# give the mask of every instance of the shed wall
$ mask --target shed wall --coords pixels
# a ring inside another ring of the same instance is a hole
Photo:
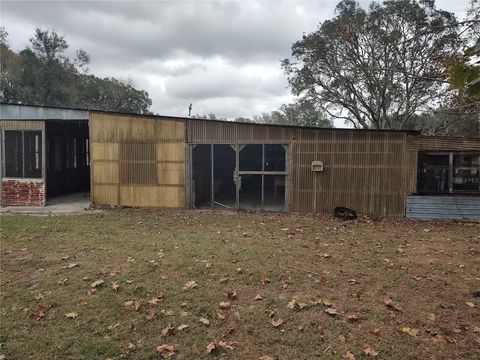
[[[225,123],[210,121],[188,120],[188,143],[284,143],[290,145],[291,167],[290,210],[300,212],[331,212],[335,206],[346,206],[362,213],[386,216],[403,216],[405,212],[405,200],[407,184],[408,165],[406,155],[406,132],[396,132],[295,128],[257,125],[237,123]],[[311,164],[316,159],[324,162],[324,172],[311,172]]]
[[[406,155],[407,159],[407,167],[408,171],[407,176],[407,195],[417,193],[417,188],[418,156],[419,151],[480,151],[480,138],[461,138],[451,137],[429,136],[408,136],[407,141],[407,151]]]
[[[149,117],[99,113],[92,112],[90,116],[90,122],[92,202],[97,205],[117,205],[139,207],[166,207],[181,208],[185,207],[185,121],[163,120]]]

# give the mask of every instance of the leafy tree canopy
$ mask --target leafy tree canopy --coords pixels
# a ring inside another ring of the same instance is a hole
[[[412,120],[420,114],[442,105],[450,95],[447,90],[449,86],[444,63],[460,50],[462,42],[458,32],[458,22],[453,14],[436,9],[434,0],[386,0],[381,4],[374,2],[365,11],[355,0],[343,0],[337,5],[335,17],[320,24],[318,30],[306,35],[292,46],[292,57],[282,62],[294,94],[321,108],[331,116],[342,119],[358,128],[391,129],[405,129],[411,127]]]
[[[69,58],[66,54],[69,45],[63,36],[51,30],[36,29],[34,36],[30,40],[30,46],[16,54],[10,49],[7,40],[7,33],[4,27],[0,27],[1,64],[0,85],[4,101],[16,103],[21,103],[50,106],[78,107],[101,110],[138,113],[150,113],[149,109],[152,103],[148,93],[143,90],[136,89],[131,81],[124,81],[113,78],[100,78],[87,72],[90,61],[90,57],[84,49],[77,50],[74,58]]]

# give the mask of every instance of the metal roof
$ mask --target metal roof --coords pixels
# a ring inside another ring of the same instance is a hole
[[[26,104],[15,104],[4,102],[0,102],[0,119],[11,120],[72,120],[89,119],[89,112],[97,112],[101,113],[125,115],[144,117],[148,117],[159,120],[164,119],[179,120],[183,121],[188,120],[196,120],[217,122],[224,123],[235,123],[234,121],[213,119],[215,120],[198,118],[148,114],[109,111],[101,110],[79,108],[36,105]],[[257,123],[251,122],[236,122],[239,124],[247,124],[256,126],[309,129],[325,129],[339,131],[361,131],[384,132],[397,132],[406,133],[419,136],[420,132],[415,130],[389,130],[365,129],[343,128],[327,128],[307,126]],[[16,117],[6,117],[3,110],[14,106],[14,110],[8,110],[7,115],[11,115]],[[44,109],[42,110],[34,110],[36,109]]]
[[[37,106],[18,104],[0,103],[0,119],[5,120],[89,120],[89,110],[64,108],[60,108]]]

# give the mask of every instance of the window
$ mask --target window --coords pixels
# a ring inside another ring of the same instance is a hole
[[[457,190],[470,191],[479,190],[480,182],[480,178],[479,174],[480,170],[480,155],[453,155],[453,190]]]
[[[421,193],[445,193],[480,192],[480,153],[465,153],[444,152],[440,153],[419,153],[418,191]]]
[[[31,178],[42,178],[42,131],[13,131],[7,130],[4,132],[5,138],[5,176],[8,177]]]

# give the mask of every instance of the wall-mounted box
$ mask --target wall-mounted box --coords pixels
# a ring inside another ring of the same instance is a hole
[[[323,165],[323,161],[312,161],[311,166],[311,171],[314,172],[322,172],[324,169]]]

